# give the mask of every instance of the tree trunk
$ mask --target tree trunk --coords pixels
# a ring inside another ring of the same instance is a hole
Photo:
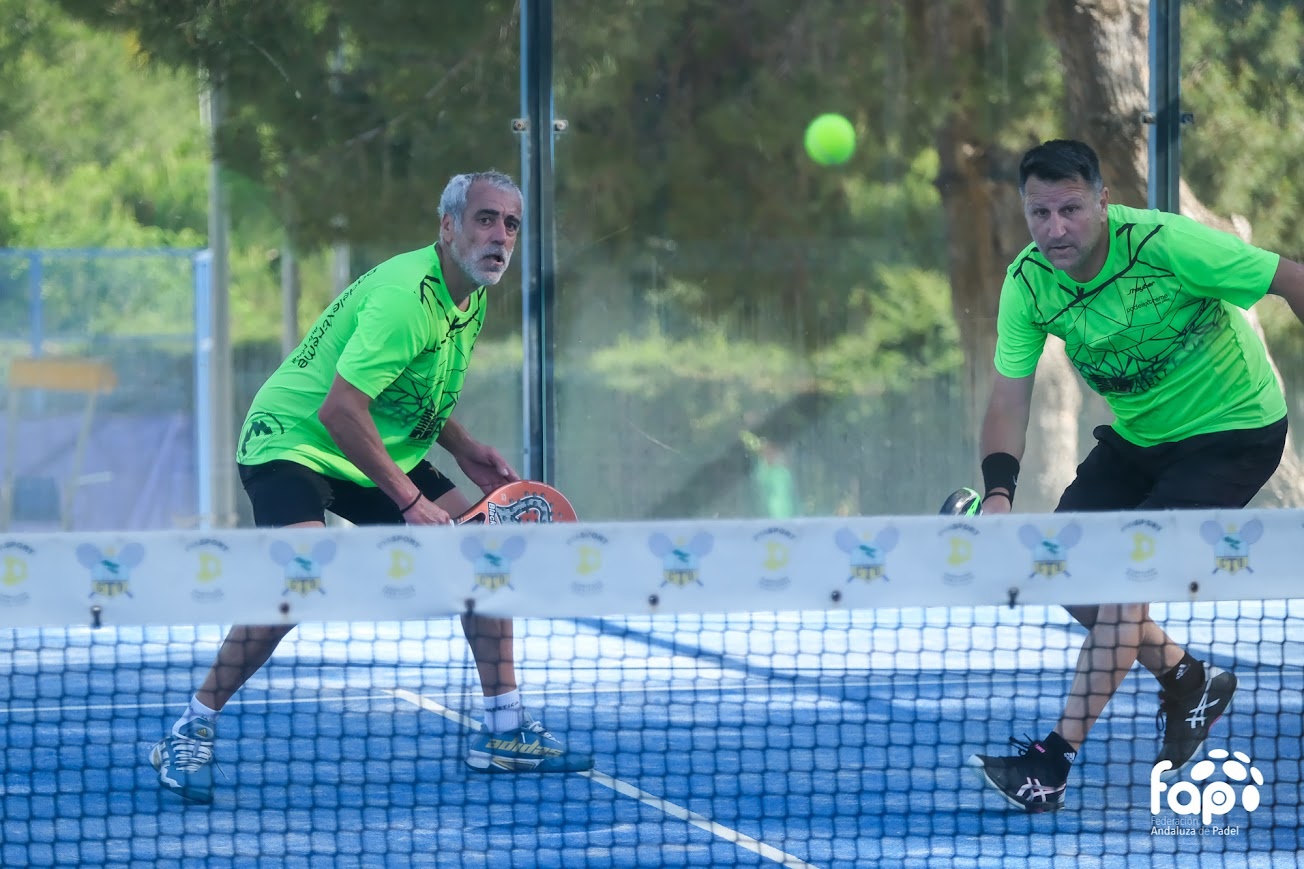
[[[1001,69],[989,70],[1005,35],[988,0],[950,0],[946,2],[907,4],[909,56],[922,61],[911,73],[927,82],[922,92],[946,109],[933,138],[940,164],[936,184],[941,196],[947,224],[949,281],[952,289],[952,308],[965,358],[965,414],[973,434],[974,468],[977,472],[976,435],[992,380],[999,295],[1005,269],[1029,240],[1015,181],[1018,154],[1000,145],[994,132],[1010,119],[993,116],[986,97],[988,89],[1005,87]]]

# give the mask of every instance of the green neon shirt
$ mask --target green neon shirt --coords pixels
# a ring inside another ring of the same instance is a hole
[[[1083,286],[1052,266],[1031,243],[1010,266],[1000,296],[995,364],[998,373],[1015,379],[1033,374],[1049,333],[1065,340],[1067,356],[1090,386],[1107,400],[1115,415],[1114,429],[1130,442],[1143,446],[1183,439],[1200,433],[1262,427],[1286,416],[1285,399],[1262,342],[1237,307],[1247,309],[1267,293],[1280,257],[1177,214],[1109,205],[1110,250],[1098,277]]]
[[[238,462],[253,465],[279,459],[295,461],[331,477],[374,485],[346,458],[317,417],[336,374],[373,399],[370,412],[388,454],[404,472],[411,470],[429,451],[452,412],[462,389],[475,340],[483,323],[486,296],[483,286],[470,295],[466,311],[459,310],[445,288],[436,249],[432,246],[388,259],[356,280],[319,317],[299,345],[258,390],[242,428],[237,449]]]

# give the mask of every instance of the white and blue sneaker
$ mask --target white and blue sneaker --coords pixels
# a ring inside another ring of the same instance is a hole
[[[200,716],[183,725],[174,727],[171,733],[153,746],[149,760],[158,773],[161,786],[189,801],[201,803],[211,803],[213,798],[213,774],[212,767],[216,729],[213,721]]]
[[[498,733],[482,730],[472,742],[465,762],[472,770],[488,773],[557,773],[586,771],[594,766],[591,755],[573,754],[540,723],[527,716],[520,728]]]

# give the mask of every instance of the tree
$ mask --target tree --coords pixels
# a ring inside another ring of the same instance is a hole
[[[965,388],[956,391],[972,417],[944,446],[975,472],[972,414],[987,390],[1000,271],[1026,240],[1014,193],[1014,160],[1025,147],[1051,135],[1116,129],[1143,89],[1145,19],[1139,3],[1042,4],[1031,0],[833,3],[578,0],[564,9],[555,31],[555,103],[571,129],[557,138],[560,316],[565,332],[558,371],[602,378],[602,390],[659,403],[700,466],[687,484],[667,483],[650,502],[682,515],[699,508],[746,473],[743,445],[727,428],[728,410],[779,444],[828,427],[880,424],[896,398],[947,380],[956,361],[954,327],[966,360]],[[127,34],[147,58],[193,75],[201,69],[222,83],[235,111],[220,139],[223,161],[290,231],[302,252],[339,240],[380,250],[430,236],[436,190],[451,172],[473,164],[515,162],[518,142],[506,131],[518,103],[515,6],[507,2],[416,6],[407,0],[308,0],[290,5],[241,0],[57,0],[87,21]],[[1254,75],[1258,63],[1290,82],[1300,66],[1289,50],[1300,19],[1286,0],[1223,4],[1194,0],[1188,30],[1203,41],[1197,71],[1209,88],[1220,129],[1255,128],[1257,113],[1275,114],[1285,130],[1300,98],[1288,87]],[[1287,179],[1297,157],[1274,153],[1263,135],[1233,184],[1209,169],[1230,147],[1191,148],[1204,201],[1270,215],[1265,230],[1289,237],[1296,191]],[[1059,353],[1047,352],[1037,405],[1050,413],[1029,448],[1054,452],[1046,467],[1064,469],[1076,457],[1081,389]],[[813,166],[800,151],[801,130],[812,115],[828,109],[848,113],[858,127],[858,149],[850,164],[831,170]],[[1143,134],[1134,124],[1121,151],[1107,155],[1112,188],[1122,189],[1142,177]],[[1111,69],[1095,56],[1109,33],[1128,45],[1131,70]],[[710,383],[711,411],[691,416],[680,391]],[[901,510],[901,499],[866,506]],[[949,469],[929,467],[931,485]],[[840,455],[811,460],[835,468]]]
[[[217,134],[218,157],[235,173],[267,188],[299,249],[315,249],[339,240],[392,246],[427,241],[436,219],[438,192],[452,172],[467,166],[506,163],[517,151],[509,126],[517,105],[516,19],[513,4],[500,0],[474,4],[426,4],[392,0],[307,1],[269,4],[260,0],[122,0],[108,5],[92,0],[59,0],[66,10],[100,27],[132,33],[146,59],[198,73],[223,88],[229,112]]]
[[[959,328],[965,361],[965,410],[972,436],[966,443],[977,471],[976,437],[985,398],[990,388],[996,337],[995,321],[1004,269],[1028,241],[1015,183],[1018,157],[1053,117],[1051,104],[1060,89],[1044,41],[1043,4],[1015,2],[1010,8],[980,0],[949,0],[939,3],[910,5],[909,39],[926,98],[941,110],[926,129],[940,158],[937,180],[948,229],[947,268],[951,289],[953,314]],[[1049,369],[1041,381],[1058,380],[1063,370]],[[1066,407],[1047,414],[1047,419],[1063,419]],[[1041,388],[1051,401],[1061,393]],[[1045,357],[1053,361],[1053,348]]]

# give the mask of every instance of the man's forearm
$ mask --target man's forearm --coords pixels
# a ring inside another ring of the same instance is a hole
[[[436,441],[438,445],[455,457],[462,453],[466,447],[474,442],[466,429],[450,416],[446,421]]]
[[[979,438],[979,457],[983,458],[994,453],[1006,453],[1021,461],[1026,448],[1027,429],[1030,421],[1031,407],[1032,378],[1013,379],[998,377],[988,403]]]
[[[984,458],[995,453],[1007,453],[1021,462],[1026,448],[1026,422],[1021,426],[1017,420],[993,408],[989,408],[986,420],[983,425],[979,443],[979,457]]]
[[[400,508],[412,502],[419,493],[418,489],[387,453],[371,418],[366,413],[362,417],[349,413],[322,419],[323,424],[345,457],[351,462]]]

